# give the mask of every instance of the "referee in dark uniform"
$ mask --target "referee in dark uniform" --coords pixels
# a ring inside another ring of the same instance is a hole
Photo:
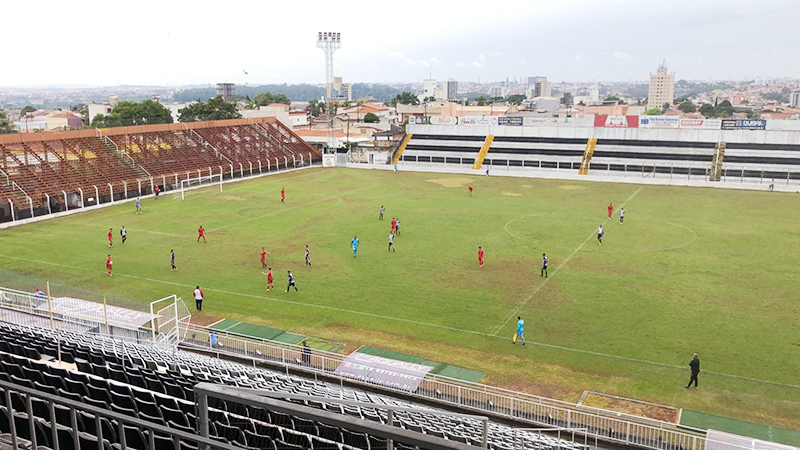
[[[694,352],[692,361],[690,361],[689,365],[691,369],[691,376],[689,382],[685,387],[685,388],[689,389],[693,381],[697,390],[698,387],[698,375],[700,371],[700,362],[698,354]]]

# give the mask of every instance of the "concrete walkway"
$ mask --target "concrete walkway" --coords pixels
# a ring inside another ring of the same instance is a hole
[[[488,166],[490,176],[496,176],[584,181],[624,183],[647,185],[661,185],[695,187],[755,190],[767,191],[769,186],[769,180],[740,179],[740,178],[724,180],[719,182],[709,182],[706,177],[695,175],[678,175],[631,172],[615,172],[599,171],[585,175],[578,175],[577,170],[555,169],[524,168],[511,166]],[[421,163],[403,161],[398,164],[398,171],[445,173],[479,176],[486,176],[486,165],[475,171],[468,165],[433,163]],[[794,180],[776,180],[774,191],[800,193],[800,181]],[[349,163],[343,167],[352,168],[382,170],[393,170],[393,166],[386,164],[373,164]]]

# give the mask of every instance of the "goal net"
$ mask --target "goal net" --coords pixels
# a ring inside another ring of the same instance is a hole
[[[184,179],[180,181],[181,200],[185,199],[185,194],[186,190],[196,189],[195,188],[217,184],[219,185],[220,192],[223,192],[222,174],[217,174]]]

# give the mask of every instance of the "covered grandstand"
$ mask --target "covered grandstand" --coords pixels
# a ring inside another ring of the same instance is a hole
[[[46,133],[6,135],[0,137],[0,221],[16,220],[152,194],[157,185],[162,192],[177,188],[182,180],[214,175],[227,179],[244,177],[309,165],[321,159],[321,154],[274,118],[260,118],[126,127]]]
[[[779,186],[800,184],[800,132],[791,130],[765,130],[622,128],[594,127],[555,123],[548,126],[468,125],[457,124],[447,125],[413,124],[407,126],[408,142],[394,158],[410,167],[426,168],[479,169],[489,167],[511,172],[518,176],[586,175],[596,180],[637,176],[670,184],[684,180],[706,182],[723,186],[727,183],[750,184],[769,183],[773,178]]]

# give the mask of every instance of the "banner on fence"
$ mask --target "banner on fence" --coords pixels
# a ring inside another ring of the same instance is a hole
[[[719,130],[721,127],[722,119],[680,119],[679,124],[680,129],[714,129]]]
[[[766,124],[766,130],[796,131],[800,131],[800,120],[768,120]]]
[[[366,354],[358,352],[354,352],[345,359],[335,372],[337,375],[372,384],[376,384],[391,388],[414,392],[427,374],[433,367]]]
[[[650,116],[639,116],[639,127],[644,128],[662,128],[675,129],[679,128],[679,118],[675,116],[657,116],[654,115]]]
[[[523,120],[524,118],[520,116],[499,116],[498,119],[498,125],[507,126],[522,126],[524,121]]]
[[[336,155],[334,154],[323,154],[323,167],[335,167],[336,165]]]
[[[764,130],[766,127],[766,120],[758,120],[744,119],[742,120],[722,120],[722,124],[721,128],[724,130]]]
[[[458,118],[458,125],[491,125],[490,116],[467,116]]]
[[[607,115],[597,114],[594,118],[594,127],[617,128],[636,128],[639,124],[639,116],[624,115]]]
[[[428,117],[430,125],[456,125],[458,122],[458,118],[453,116],[430,116]]]
[[[556,126],[560,120],[558,118],[550,117],[524,117],[524,126]],[[564,119],[561,120],[564,121]]]

